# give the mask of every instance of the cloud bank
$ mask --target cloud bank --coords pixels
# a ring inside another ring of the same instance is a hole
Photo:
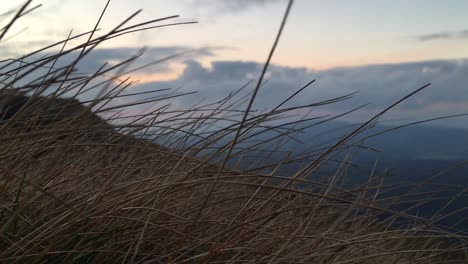
[[[346,67],[317,71],[300,67],[286,67],[272,64],[268,72],[268,82],[261,90],[254,106],[258,109],[268,109],[279,103],[307,82],[313,79],[317,80],[310,88],[306,90],[289,105],[294,105],[312,103],[355,92],[360,92],[350,100],[327,106],[320,110],[325,113],[337,114],[363,104],[371,104],[367,108],[351,118],[355,121],[362,121],[414,90],[428,83],[433,83],[430,87],[393,110],[387,117],[391,119],[408,120],[415,120],[453,114],[468,113],[468,79],[465,75],[468,71],[468,60],[443,60],[408,63],[373,65],[357,67]],[[185,70],[176,81],[148,83],[135,88],[145,90],[156,89],[164,87],[182,87],[187,91],[198,91],[197,95],[179,99],[182,106],[198,100],[207,99],[215,100],[222,98],[251,80],[257,78],[262,68],[262,64],[249,61],[214,61],[210,67],[204,67],[195,60],[184,61]],[[460,119],[453,121],[450,125],[461,126],[468,126],[468,122],[465,118],[466,125],[460,124]],[[250,91],[254,88],[249,86]]]
[[[386,117],[388,119],[410,121],[453,114],[468,113],[468,59],[457,60],[438,60],[409,63],[385,64],[354,67],[343,67],[324,70],[315,70],[302,67],[287,67],[279,65],[271,65],[266,76],[268,81],[262,88],[254,105],[255,110],[271,109],[310,80],[317,79],[314,84],[285,106],[289,106],[313,103],[356,92],[360,92],[350,100],[314,109],[316,115],[329,114],[338,114],[364,104],[370,104],[366,109],[348,117],[350,121],[363,121],[412,91],[428,83],[433,83],[430,87],[391,111]],[[183,71],[172,80],[153,81],[128,87],[131,93],[159,89],[172,88],[187,92],[197,91],[197,94],[175,99],[173,105],[187,107],[205,99],[212,102],[223,98],[252,80],[257,79],[264,64],[252,61],[215,61],[208,67],[199,62],[200,58],[213,55],[212,51],[204,50],[186,57],[179,58],[169,62],[181,64]],[[133,48],[113,48],[109,49],[97,49],[78,66],[81,72],[94,72],[106,61],[114,62],[124,60],[138,53],[139,49]],[[170,55],[192,50],[188,47],[170,47],[148,48],[140,61],[131,66],[137,67]],[[139,75],[147,75],[169,73],[171,70],[167,61],[154,67],[142,71]],[[468,127],[467,118],[451,120],[447,125]],[[246,88],[246,92],[253,91],[253,84]]]

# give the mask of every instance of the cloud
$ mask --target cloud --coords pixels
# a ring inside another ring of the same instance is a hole
[[[261,89],[254,105],[254,109],[271,109],[312,79],[317,79],[315,83],[286,105],[288,106],[312,103],[359,91],[351,100],[314,109],[316,114],[337,114],[363,104],[371,103],[366,109],[349,117],[351,121],[361,121],[377,113],[392,103],[428,82],[433,83],[430,87],[391,111],[386,118],[413,120],[460,113],[468,113],[468,79],[465,75],[468,71],[468,59],[457,60],[438,60],[409,63],[384,64],[355,67],[341,67],[325,70],[315,70],[302,67],[287,67],[274,64],[270,66],[266,77],[268,81]],[[205,66],[198,62],[200,58],[213,55],[213,50],[207,49],[169,62],[181,64],[180,75],[173,80],[154,80],[131,87],[131,93],[166,88],[180,88],[186,92],[198,91],[197,94],[171,100],[174,106],[188,107],[202,100],[213,102],[223,98],[252,80],[257,79],[264,64],[252,61],[213,61],[211,65]],[[124,60],[138,53],[139,49],[134,48],[95,49],[79,66],[79,71],[91,73],[95,71],[106,61],[114,62]],[[149,47],[142,58],[131,67],[137,67],[172,54],[191,50],[191,47],[176,46],[172,47]],[[141,75],[151,75],[170,71],[170,64],[167,62],[143,71]],[[253,84],[246,88],[244,94],[253,90]],[[143,94],[138,98],[128,100],[145,99]],[[450,125],[460,125],[454,121]]]
[[[437,32],[435,33],[418,36],[417,39],[418,40],[422,42],[433,41],[437,40],[458,39],[468,39],[468,30],[461,30],[459,31],[451,31]]]
[[[211,48],[195,49],[184,46],[164,46],[162,47],[148,47],[144,49],[130,47],[114,48],[100,48],[93,51],[78,65],[78,70],[88,71],[91,69],[97,69],[106,62],[113,64],[126,60],[143,52],[143,54],[132,66],[132,68],[153,63],[153,62],[160,61],[156,65],[146,68],[140,70],[139,73],[153,73],[158,70],[159,72],[168,70],[169,63],[173,63],[182,60],[186,60],[187,58],[198,59],[202,57],[211,56],[215,55],[214,54]],[[164,59],[174,55],[178,55],[168,60],[164,60]]]
[[[387,115],[388,119],[415,120],[453,114],[468,113],[468,95],[467,91],[468,79],[465,74],[468,70],[468,58],[458,60],[443,60],[408,63],[373,65],[358,67],[345,67],[319,71],[298,67],[286,67],[272,64],[268,72],[268,82],[261,90],[254,106],[257,109],[271,109],[307,82],[313,79],[318,79],[315,83],[289,104],[289,106],[316,102],[358,91],[360,92],[350,100],[319,108],[315,112],[337,114],[363,104],[371,103],[371,105],[355,115],[350,117],[350,121],[362,121],[377,113],[392,103],[425,84],[431,82],[431,86],[424,91],[400,105]],[[251,80],[257,78],[262,68],[262,64],[249,61],[216,61],[209,67],[204,67],[194,59],[185,62],[185,70],[177,80],[166,82],[154,82],[135,87],[135,89],[151,90],[167,87],[183,87],[184,91],[199,91],[196,95],[178,99],[179,106],[187,106],[204,99],[215,101],[222,98]],[[253,84],[247,90],[253,91]],[[460,125],[455,122],[449,125]]]
[[[247,10],[256,7],[266,6],[272,4],[278,3],[283,1],[279,0],[234,0],[236,1],[230,0],[198,0],[196,1],[191,1],[192,5],[197,6],[210,7],[214,8],[218,12],[229,13],[246,11]]]
[[[126,60],[143,52],[142,56],[132,63],[130,69],[159,62],[155,64],[139,70],[138,74],[163,73],[170,71],[170,64],[189,59],[200,59],[200,58],[214,55],[214,48],[209,48],[196,49],[185,46],[162,46],[160,47],[148,47],[144,49],[132,47],[106,48],[98,48],[93,50],[77,64],[77,72],[81,74],[86,74],[93,73],[106,63],[110,66]],[[8,59],[17,58],[32,51],[25,52],[25,47],[26,43],[19,44],[14,44],[4,45],[0,51],[0,59]],[[69,64],[78,56],[79,52],[77,51],[63,56],[54,64],[55,68],[59,68]],[[46,55],[54,54],[58,51],[47,51],[26,58],[26,61],[31,62]],[[30,43],[30,45],[36,47],[38,43]],[[178,55],[167,60],[164,59],[174,55]],[[41,74],[40,70],[37,74]],[[43,42],[40,43],[44,46]]]
[[[213,56],[214,54],[211,48],[197,49],[184,46],[164,46],[162,47],[148,47],[143,50],[139,48],[130,47],[114,48],[98,48],[93,50],[76,65],[75,75],[80,76],[93,74],[105,64],[104,70],[108,69],[112,66],[129,59],[134,56],[144,52],[142,56],[133,61],[125,71],[133,70],[138,68],[137,72],[131,73],[137,75],[132,81],[139,80],[139,77],[144,77],[149,76],[153,78],[145,81],[154,81],[158,76],[166,76],[174,74],[174,65],[188,59],[198,59],[208,56]],[[49,67],[53,65],[54,69],[59,69],[72,63],[78,55],[80,51],[77,51],[61,56],[58,60],[36,69],[20,80],[15,81],[15,86],[20,86],[33,81],[37,82],[41,77],[49,71]],[[4,49],[0,49],[0,58],[7,60],[0,62],[0,66],[10,65],[2,69],[2,72],[8,72],[15,69],[20,66],[22,62],[12,61],[12,59],[21,57],[22,53],[15,49],[15,45],[3,45]],[[49,55],[56,54],[57,50],[56,51],[43,52],[27,57],[24,62],[33,62],[38,59],[43,58]],[[118,68],[106,73],[102,78],[97,78],[91,82],[89,86],[96,84],[115,75],[120,70]],[[96,89],[86,93],[80,99],[84,101],[93,99],[96,95]],[[21,70],[23,73],[33,68],[32,66]],[[52,91],[57,88],[54,86],[44,92]],[[173,55],[181,55],[164,60]],[[67,94],[74,95],[73,90]],[[141,67],[149,64],[149,67],[141,68]],[[7,80],[12,80],[12,76]],[[125,80],[124,76],[121,80]],[[9,82],[4,80],[5,83]]]

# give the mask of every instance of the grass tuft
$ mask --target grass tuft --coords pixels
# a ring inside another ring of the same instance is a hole
[[[381,198],[380,192],[387,190],[381,175],[370,175],[368,182],[361,186],[344,188],[341,183],[351,162],[350,156],[339,160],[337,154],[357,147],[347,143],[394,106],[426,87],[422,87],[394,104],[378,115],[328,147],[316,149],[305,155],[295,156],[287,155],[281,160],[269,159],[281,153],[281,145],[305,129],[332,120],[337,117],[302,117],[292,122],[287,115],[348,99],[350,95],[293,107],[284,107],[286,103],[314,82],[310,82],[270,111],[256,112],[252,105],[267,68],[267,62],[253,93],[245,93],[249,83],[217,102],[203,103],[184,109],[172,107],[167,101],[187,94],[165,89],[139,92],[127,92],[134,83],[128,76],[132,65],[142,54],[137,55],[115,65],[104,65],[93,73],[81,73],[78,69],[80,62],[106,41],[134,32],[178,24],[169,22],[174,16],[128,25],[137,12],[107,33],[98,32],[99,21],[93,30],[84,34],[71,35],[66,39],[22,57],[1,61],[0,69],[0,263],[341,263],[467,263],[467,234],[436,225],[433,219],[420,217],[393,209],[392,204],[400,197]],[[16,21],[32,10],[28,1],[1,30],[0,39],[5,37]],[[328,164],[338,162],[339,168],[330,176],[310,178]],[[297,171],[284,173],[282,167],[289,163],[303,164]],[[150,105],[150,110],[135,115],[134,108]],[[267,157],[251,161],[256,156]]]

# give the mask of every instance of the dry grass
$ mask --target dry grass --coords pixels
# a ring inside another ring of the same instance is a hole
[[[166,98],[181,96],[175,92],[154,97],[146,101],[134,101],[124,94],[131,81],[122,79],[134,57],[116,66],[105,66],[94,74],[81,74],[75,71],[76,65],[96,47],[111,38],[166,23],[167,18],[129,26],[130,19],[112,31],[97,37],[94,30],[82,36],[88,40],[71,48],[66,45],[74,36],[47,48],[56,52],[38,59],[35,53],[13,60],[4,61],[0,68],[2,91],[0,99],[3,114],[14,98],[26,94],[32,95],[12,117],[0,122],[0,263],[344,263],[466,263],[467,236],[435,226],[431,221],[400,212],[391,211],[379,199],[378,190],[383,188],[381,179],[374,175],[365,186],[344,190],[338,184],[346,169],[347,159],[336,173],[322,182],[309,180],[308,176],[333,159],[336,152],[347,148],[346,142],[376,120],[371,120],[341,140],[323,150],[292,176],[282,176],[275,172],[281,165],[296,158],[261,166],[270,169],[242,171],[230,165],[229,159],[256,152],[262,146],[289,139],[310,120],[305,118],[283,127],[280,118],[291,111],[310,108],[346,99],[350,95],[323,102],[290,108],[279,106],[268,112],[255,113],[249,110],[257,92],[249,97],[237,96],[239,91],[214,104],[201,105],[188,109],[171,109],[164,104],[153,111],[137,116],[125,116],[125,109],[136,105],[161,102]],[[77,106],[75,100],[59,99],[64,95],[78,98],[84,91],[95,93],[95,99],[87,102],[86,106]],[[279,138],[248,144],[250,135],[276,131]],[[79,55],[64,66],[55,67],[55,62],[71,53]],[[405,219],[408,225],[396,228],[391,224],[398,219]],[[27,12],[29,7],[25,5],[11,23]],[[112,103],[123,97],[127,99],[124,104]],[[297,158],[296,162],[312,158],[308,156]],[[134,121],[123,124],[122,117]],[[388,216],[385,220],[377,220],[384,214]],[[8,30],[8,26],[3,29],[2,38]],[[261,77],[255,90],[260,89]],[[95,112],[105,115],[102,120]],[[236,148],[241,142],[243,149]]]

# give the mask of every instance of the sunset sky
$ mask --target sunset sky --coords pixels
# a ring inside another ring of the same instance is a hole
[[[309,79],[317,78],[317,90],[314,95],[319,98],[359,90],[362,94],[360,102],[373,102],[376,111],[390,102],[376,96],[392,100],[427,82],[434,82],[432,90],[414,102],[418,107],[397,109],[397,114],[404,110],[408,118],[432,117],[437,114],[450,114],[468,111],[468,61],[468,21],[466,16],[468,1],[460,0],[395,0],[391,1],[359,0],[329,0],[325,1],[297,0],[294,5],[288,23],[272,62],[280,77],[276,83],[272,81],[272,87],[284,85],[296,88]],[[183,83],[189,89],[205,89],[206,96],[225,90],[215,86],[240,87],[246,77],[255,76],[266,57],[271,46],[286,6],[286,0],[182,0],[175,1],[161,0],[112,0],[101,27],[107,31],[139,8],[144,11],[136,18],[135,22],[173,15],[181,15],[173,22],[194,21],[198,23],[148,31],[108,42],[100,51],[109,60],[122,59],[144,46],[148,48],[148,55],[152,60],[181,50],[205,48],[206,52],[174,62],[161,71],[156,70],[141,73],[137,76],[146,84],[162,85]],[[45,0],[34,2],[45,5],[19,22],[10,34],[20,33],[3,44],[2,58],[20,55],[42,45],[63,39],[72,28],[76,34],[92,29],[106,1],[102,0]],[[18,6],[18,1],[8,0],[2,3],[3,13]],[[194,81],[207,81],[201,86],[193,85]],[[211,79],[216,79],[218,83],[209,83]],[[198,74],[205,74],[203,80]],[[106,60],[101,58],[96,64]]]
[[[466,18],[468,7],[468,1],[452,0],[418,0],[410,1],[402,0],[388,1],[359,0],[340,1],[336,0],[322,1],[297,0],[274,61],[276,63],[289,66],[302,66],[317,69],[378,63],[399,62],[448,58],[461,58],[468,57],[468,24]],[[216,56],[210,59],[223,60],[245,60],[264,61],[284,11],[286,2],[279,0],[181,0],[177,1],[157,0],[112,0],[102,27],[109,29],[134,11],[142,8],[143,12],[136,21],[180,14],[178,21],[199,21],[198,25],[189,25],[145,32],[109,45],[130,47],[186,45],[193,47],[217,47]],[[70,29],[80,32],[91,29],[105,4],[105,0],[42,0],[43,7],[22,22],[30,28],[17,37],[16,41],[48,41],[53,37],[58,40],[66,36]],[[15,6],[19,1],[7,0],[7,6],[4,10]]]

